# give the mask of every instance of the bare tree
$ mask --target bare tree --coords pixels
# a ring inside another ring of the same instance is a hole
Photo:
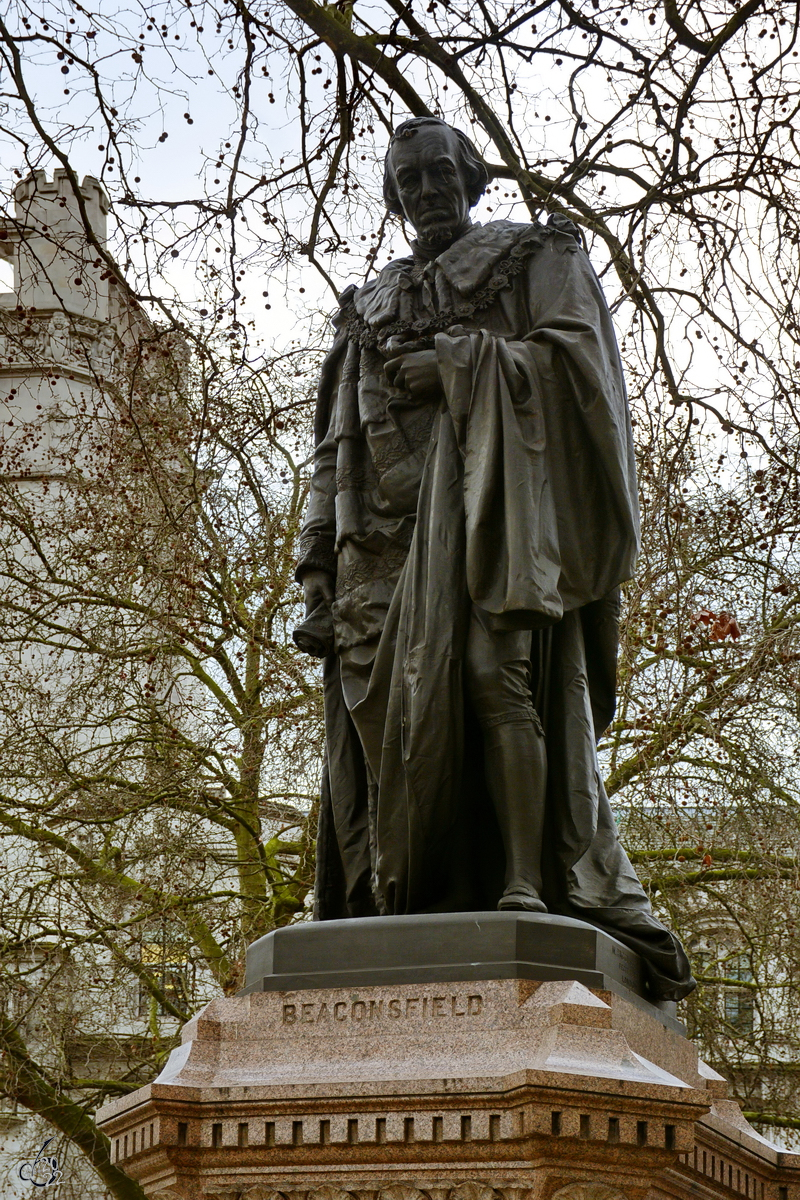
[[[5,439],[0,487],[0,763],[0,835],[5,877],[0,894],[3,1091],[56,1125],[85,1152],[113,1195],[134,1195],[87,1115],[105,1097],[140,1086],[166,1058],[181,1024],[205,998],[241,987],[245,945],[305,910],[314,875],[309,826],[319,767],[319,692],[286,632],[297,609],[293,571],[295,533],[305,497],[305,473],[296,448],[308,418],[308,394],[294,379],[300,356],[291,354],[255,375],[224,367],[210,337],[204,354],[190,355],[184,340],[144,322],[138,337],[119,344],[115,369],[68,405],[62,397]],[[27,353],[31,371],[44,329],[32,344],[15,312],[3,324],[12,363]],[[47,445],[45,474],[31,470]]]
[[[687,448],[682,455],[682,499],[674,503],[664,488],[664,460],[651,443],[642,445],[641,481],[650,513],[639,574],[627,593],[628,616],[620,663],[621,694],[616,719],[604,740],[610,790],[619,803],[628,844],[653,897],[686,941],[701,985],[686,1007],[689,1026],[710,1062],[730,1080],[750,1119],[767,1127],[800,1128],[796,1065],[800,1054],[796,1033],[798,1016],[796,898],[800,880],[800,814],[797,777],[799,705],[796,536],[798,531],[797,478],[781,464],[733,468],[715,440]]]

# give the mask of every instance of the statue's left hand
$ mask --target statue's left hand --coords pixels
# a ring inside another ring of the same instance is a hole
[[[408,392],[415,398],[422,399],[437,395],[441,390],[441,384],[436,350],[423,350],[404,353],[388,360],[385,364],[385,372],[391,384]]]

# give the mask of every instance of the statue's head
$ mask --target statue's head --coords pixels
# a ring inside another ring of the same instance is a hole
[[[404,122],[394,131],[385,160],[384,197],[389,212],[405,217],[414,228],[421,241],[432,247],[445,249],[468,223],[470,210],[484,193],[488,180],[488,171],[472,142],[462,133],[437,118],[421,117]]]

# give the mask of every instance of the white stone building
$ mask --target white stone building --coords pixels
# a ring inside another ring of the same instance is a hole
[[[0,293],[0,485],[17,490],[29,510],[40,513],[43,536],[56,544],[60,531],[47,518],[65,478],[81,464],[80,432],[88,421],[116,421],[120,415],[112,384],[122,356],[152,327],[139,307],[131,301],[102,254],[106,244],[108,197],[97,179],[85,177],[77,197],[65,171],[57,170],[51,180],[39,170],[17,184],[13,210],[0,224],[0,260],[12,269],[11,290]],[[5,1200],[23,1200],[33,1194],[99,1200],[108,1194],[81,1155],[58,1134],[44,1153],[58,1156],[63,1179],[42,1188],[50,1168],[30,1165],[44,1142],[57,1132],[27,1110],[0,1096],[0,1196]],[[98,1045],[109,1028],[120,1037],[136,1037],[145,1026],[136,987],[129,994],[104,997],[97,991],[69,999],[76,1012],[98,1005]],[[15,1010],[6,993],[4,1015],[18,1019],[34,1055],[41,1049],[36,1019]],[[17,871],[34,852],[24,840],[15,845],[5,838],[4,851]],[[28,648],[23,666],[32,667],[40,651]],[[25,967],[34,967],[38,948],[32,946]],[[5,668],[13,672],[14,662],[5,651]],[[109,1025],[108,1005],[116,1010]]]

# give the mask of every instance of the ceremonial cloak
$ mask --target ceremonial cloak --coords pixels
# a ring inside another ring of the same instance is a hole
[[[494,910],[503,890],[503,848],[484,780],[481,731],[465,697],[463,663],[471,607],[478,606],[497,630],[532,629],[530,695],[545,735],[548,768],[542,894],[550,911],[590,921],[641,953],[654,996],[678,999],[694,987],[683,947],[657,919],[620,842],[598,765],[595,742],[614,716],[620,586],[633,572],[640,537],[635,462],[620,357],[603,292],[571,222],[553,218],[547,226],[500,221],[473,227],[436,259],[415,255],[392,262],[369,284],[342,294],[335,342],[322,370],[315,427],[317,450],[298,569],[324,568],[337,578],[332,614],[335,649],[324,661],[324,689],[327,749],[318,838],[316,915],[319,920],[372,914]],[[435,348],[443,393],[423,402],[388,383],[383,364],[407,343]]]

